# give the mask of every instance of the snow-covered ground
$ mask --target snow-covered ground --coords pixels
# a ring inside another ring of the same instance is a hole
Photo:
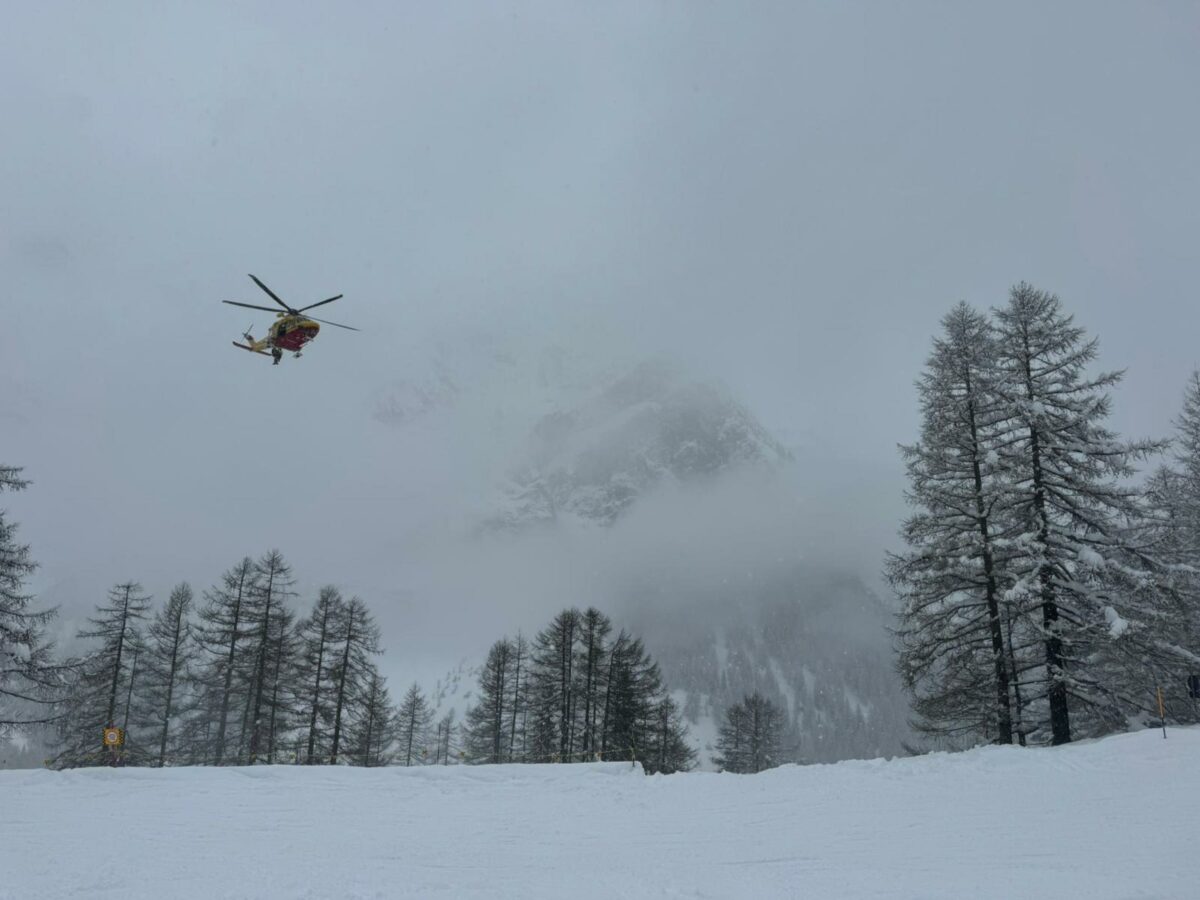
[[[377,770],[277,767],[231,769],[0,771],[0,896],[15,898],[415,897],[900,898],[1200,898],[1200,729],[1176,730],[1165,740],[1154,730],[1054,749],[988,748],[961,754],[778,769],[754,777],[706,773],[647,778],[627,765],[455,767]]]

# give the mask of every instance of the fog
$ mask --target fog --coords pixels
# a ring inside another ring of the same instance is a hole
[[[1195,85],[1200,84],[1200,12],[1194,4],[1010,4],[985,10],[946,5],[657,3],[300,6],[295,4],[105,5],[28,4],[9,10],[0,45],[0,272],[0,461],[25,467],[30,490],[2,498],[41,565],[32,587],[62,610],[64,632],[117,580],[138,579],[160,599],[181,579],[203,588],[239,558],[279,547],[295,567],[305,607],[320,583],[365,597],[383,623],[388,673],[402,680],[433,671],[569,603],[612,603],[661,565],[678,585],[805,559],[847,568],[873,583],[905,510],[897,444],[916,436],[915,379],[942,314],[960,298],[986,308],[1022,279],[1054,292],[1101,343],[1101,364],[1129,371],[1115,398],[1114,427],[1131,437],[1166,434],[1197,354],[1200,205]],[[613,375],[646,358],[660,358],[738,398],[795,457],[784,471],[657,493],[612,528],[480,537],[477,531],[538,416],[587,397]],[[229,346],[249,325],[261,336],[271,317],[219,301],[268,302],[245,275],[252,271],[295,307],[343,293],[323,314],[362,333],[326,328],[302,358],[276,366]],[[396,397],[430,401],[399,416],[380,415]]]

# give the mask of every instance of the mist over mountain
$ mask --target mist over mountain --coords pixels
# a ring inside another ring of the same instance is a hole
[[[713,477],[742,465],[777,463],[791,456],[742,406],[711,385],[684,380],[664,362],[644,362],[576,407],[543,416],[532,429],[525,461],[514,470],[506,490],[508,505],[489,522],[495,527],[517,527],[554,522],[565,515],[609,526],[642,496],[664,482],[686,484]]]
[[[831,519],[805,498],[803,455],[779,442],[731,393],[660,361],[642,361],[584,388],[577,380],[564,387],[543,372],[537,377],[548,412],[532,416],[523,439],[510,439],[511,459],[499,472],[502,480],[466,551],[471,571],[447,594],[468,593],[487,582],[496,596],[520,596],[493,637],[538,628],[558,607],[595,605],[644,638],[689,723],[703,765],[711,764],[711,745],[725,708],[755,690],[774,700],[785,712],[788,755],[809,762],[897,754],[908,735],[906,702],[892,667],[889,609],[852,569],[841,567],[823,549],[839,539]],[[460,720],[473,699],[475,659],[441,677],[432,691],[441,715],[453,709]],[[438,379],[446,405],[469,402],[462,383],[443,370]],[[422,399],[396,422],[412,421],[434,409]]]

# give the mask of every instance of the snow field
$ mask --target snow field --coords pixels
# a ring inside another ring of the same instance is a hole
[[[1200,729],[1174,729],[1167,740],[1153,730],[1053,749],[986,748],[965,753],[776,769],[753,777],[711,773],[646,777],[628,764],[360,769],[286,767],[0,772],[0,897],[11,898],[486,898],[957,898],[1200,898],[1200,856],[1195,843],[1200,814]]]

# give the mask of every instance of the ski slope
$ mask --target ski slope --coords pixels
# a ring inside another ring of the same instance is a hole
[[[711,773],[650,777],[625,764],[377,769],[269,767],[231,769],[0,771],[0,896],[7,898],[518,898],[990,898],[1200,898],[1200,729],[1175,729],[1167,740],[1153,730],[1055,749],[987,748],[960,754],[783,768],[750,777]]]

